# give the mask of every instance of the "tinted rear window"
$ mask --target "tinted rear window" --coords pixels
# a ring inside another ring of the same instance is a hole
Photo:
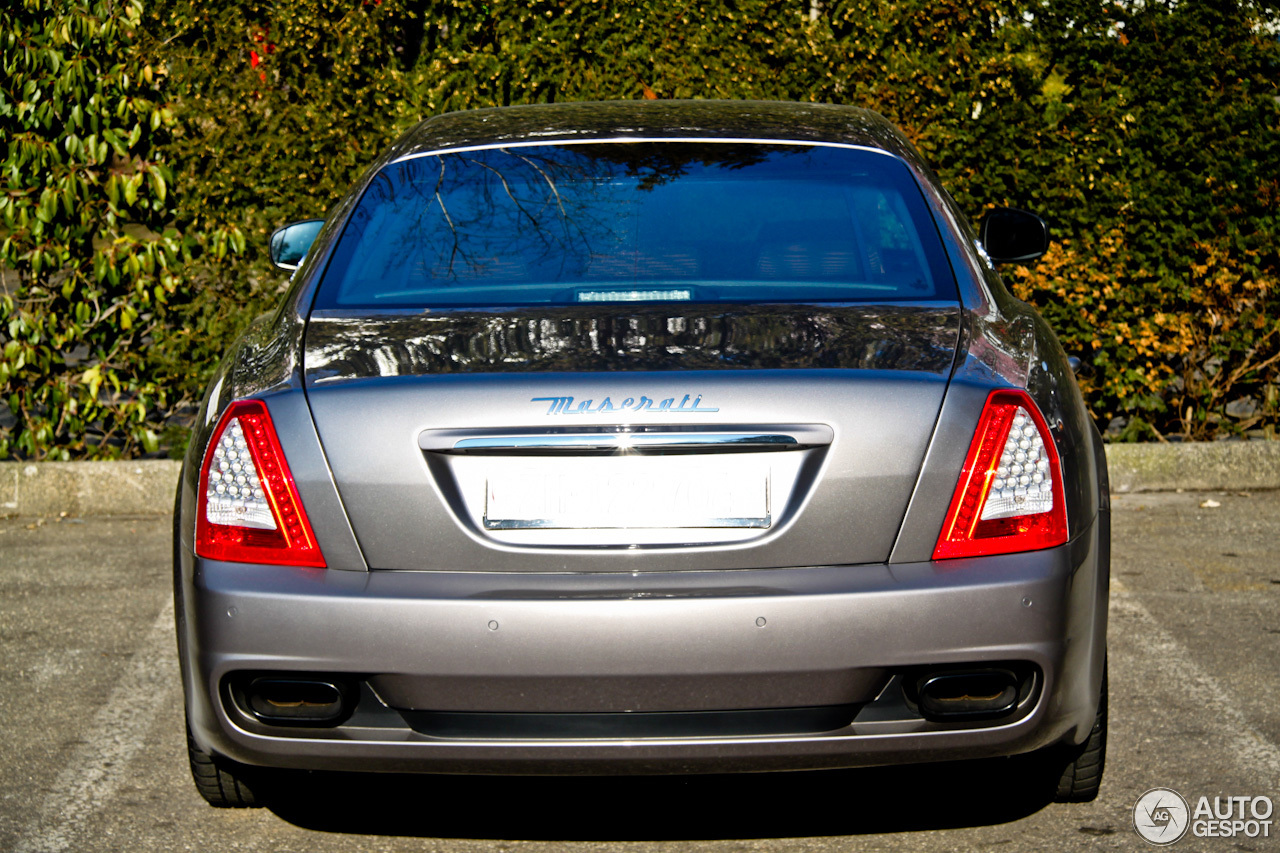
[[[955,300],[957,289],[932,219],[910,171],[898,159],[875,152],[818,146],[700,142],[638,142],[496,148],[419,157],[389,165],[372,182],[350,218],[319,290],[316,308],[546,305],[594,303]]]

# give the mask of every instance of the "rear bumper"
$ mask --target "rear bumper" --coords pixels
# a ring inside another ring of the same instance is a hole
[[[1106,639],[1106,513],[1064,547],[1039,552],[942,563],[627,575],[539,575],[324,571],[219,563],[181,554],[180,635],[188,718],[200,746],[246,764],[335,770],[500,773],[646,773],[851,767],[1011,754],[1088,736],[1097,705]],[[561,737],[439,736],[416,731],[396,711],[358,715],[334,729],[267,726],[240,713],[225,688],[227,678],[248,671],[348,674],[393,708],[427,711],[573,713],[712,711],[868,704],[898,689],[892,677],[911,668],[999,661],[1034,663],[1041,677],[1036,694],[1005,720],[944,724],[859,713],[849,724],[819,733],[680,737]]]

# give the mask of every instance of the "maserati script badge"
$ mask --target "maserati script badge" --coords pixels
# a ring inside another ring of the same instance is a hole
[[[619,403],[614,403],[610,397],[604,397],[597,405],[593,399],[575,400],[574,396],[564,396],[531,398],[531,402],[548,403],[547,415],[571,415],[619,412],[637,412],[647,410],[670,413],[705,413],[718,412],[719,408],[705,407],[701,405],[702,397],[685,394],[677,405],[675,396],[658,401],[646,396],[621,398]]]

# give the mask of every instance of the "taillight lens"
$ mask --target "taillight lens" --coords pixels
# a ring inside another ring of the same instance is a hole
[[[1052,437],[1038,408],[1024,391],[994,391],[988,397],[932,558],[936,560],[1036,550],[1060,545],[1067,541],[1067,523],[1060,462]]]
[[[247,562],[324,568],[326,564],[317,544],[265,404],[258,400],[243,400],[229,406],[218,423],[203,461],[198,502],[195,551],[199,557],[236,562]]]

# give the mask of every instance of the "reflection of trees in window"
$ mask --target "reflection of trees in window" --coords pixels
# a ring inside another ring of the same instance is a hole
[[[562,282],[600,272],[615,278],[637,250],[635,232],[643,199],[626,193],[628,186],[645,193],[689,175],[690,169],[738,171],[774,158],[803,155],[810,146],[715,143],[612,143],[565,146],[495,148],[417,158],[388,166],[374,179],[352,218],[347,240],[356,240],[345,254],[351,261],[340,288],[345,295],[371,292],[383,295],[482,281],[513,284]],[[592,261],[605,258],[621,262],[591,270]]]
[[[375,179],[353,219],[360,237],[354,253],[360,268],[343,283],[362,291],[360,278],[375,286],[374,292],[449,285],[470,280],[527,281],[534,269],[540,277],[555,280],[585,266],[593,243],[609,240],[616,226],[592,200],[592,190],[604,177],[589,158],[571,156],[566,148],[540,154],[519,148],[445,154],[390,165]]]

